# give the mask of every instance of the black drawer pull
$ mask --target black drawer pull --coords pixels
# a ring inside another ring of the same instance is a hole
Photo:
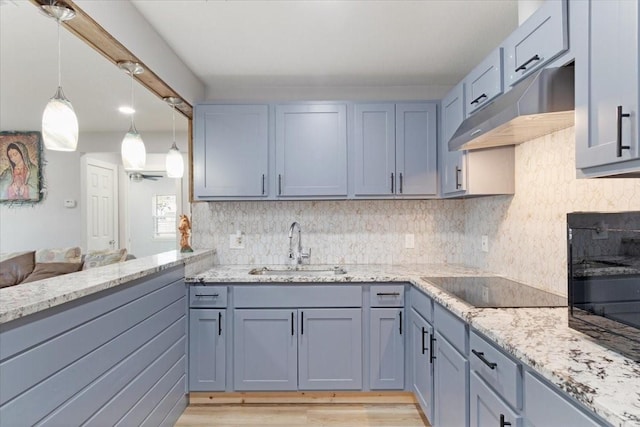
[[[219,312],[218,317],[218,335],[220,336],[222,333],[222,312]]]
[[[399,176],[400,181],[399,190],[400,194],[404,193],[403,192],[403,173],[400,173]]]
[[[211,297],[215,298],[219,296],[219,294],[195,294],[195,297]]]
[[[375,295],[380,296],[391,296],[395,297],[400,296],[400,293],[398,292],[379,292]]]
[[[280,173],[278,176],[278,195],[281,195],[282,193],[282,177]]]
[[[489,97],[484,93],[482,94],[472,101],[470,103],[471,105],[478,104],[480,103],[482,99],[485,99]]]
[[[394,173],[391,173],[391,192],[393,195],[394,191]]]
[[[424,355],[426,350],[425,347],[425,339],[426,331],[424,327],[421,328],[422,333],[421,342],[421,348],[422,346],[421,354],[423,354]]]
[[[519,67],[515,69],[515,72],[527,70],[527,66],[532,62],[541,60],[540,56],[536,54],[520,66]]]
[[[512,426],[511,422],[505,421],[505,417],[504,414],[500,414],[500,427]]]
[[[304,335],[304,312],[301,312],[301,335]]]
[[[264,195],[265,193],[265,174],[262,174],[262,180],[261,182],[262,186],[262,190],[261,194]]]
[[[294,314],[292,311],[291,316],[291,334],[293,337],[294,333]]]
[[[400,311],[399,314],[399,334],[402,335],[402,311]]]
[[[460,184],[459,176],[462,171],[457,165],[456,168],[455,173],[456,185],[455,189],[460,189],[462,186],[461,182]]]
[[[617,157],[622,157],[622,150],[630,150],[631,147],[627,145],[622,145],[622,118],[626,118],[630,117],[630,113],[623,113],[622,111],[623,107],[618,105],[617,110]]]
[[[497,364],[498,363],[490,362],[484,357],[484,353],[483,352],[479,352],[473,349],[472,348],[472,353],[475,355],[492,370],[496,368]]]
[[[433,362],[436,358],[436,356],[434,354],[434,350],[436,339],[434,335],[432,334],[430,334],[430,363],[434,363]]]

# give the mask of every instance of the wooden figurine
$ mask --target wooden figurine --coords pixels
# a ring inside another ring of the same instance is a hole
[[[180,252],[183,253],[193,252],[193,250],[189,244],[189,238],[191,227],[189,219],[185,214],[181,214],[178,229],[181,233],[180,246]]]

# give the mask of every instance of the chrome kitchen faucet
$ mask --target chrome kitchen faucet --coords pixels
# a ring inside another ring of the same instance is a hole
[[[289,259],[293,260],[293,264],[299,265],[302,264],[303,259],[310,259],[310,249],[307,249],[307,253],[303,251],[301,237],[301,228],[300,224],[296,221],[294,221],[289,228],[289,232],[288,236],[289,240]],[[296,226],[298,230],[298,238],[296,251],[294,253],[293,244],[293,236]]]

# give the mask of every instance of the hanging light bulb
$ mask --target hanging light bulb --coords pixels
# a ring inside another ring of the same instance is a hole
[[[75,15],[75,11],[67,6],[59,4],[42,5],[41,7],[43,12],[57,20],[58,57],[58,87],[54,95],[47,104],[43,113],[42,120],[42,132],[44,144],[47,149],[59,151],[75,151],[78,140],[78,121],[75,112],[71,103],[63,94],[61,82],[61,58],[60,23],[72,19]]]
[[[134,114],[131,114],[131,122],[129,130],[125,135],[122,141],[121,148],[121,155],[125,171],[143,171],[146,161],[146,150],[142,138],[135,127],[134,118]],[[127,72],[131,77],[131,108],[134,109],[134,75],[141,74],[144,70],[140,64],[134,62],[126,61],[118,64],[119,67]]]
[[[163,99],[172,106],[172,116],[173,142],[171,147],[166,156],[166,168],[167,176],[171,178],[182,178],[184,173],[184,164],[182,155],[177,147],[175,132],[175,107],[183,102],[180,98],[172,97],[167,97]]]

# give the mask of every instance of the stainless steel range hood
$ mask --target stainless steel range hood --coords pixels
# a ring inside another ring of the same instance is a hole
[[[465,119],[448,143],[449,151],[475,149],[517,144],[572,126],[574,122],[574,67],[562,67],[542,70],[534,73],[514,86],[510,91],[500,96],[488,105]]]

